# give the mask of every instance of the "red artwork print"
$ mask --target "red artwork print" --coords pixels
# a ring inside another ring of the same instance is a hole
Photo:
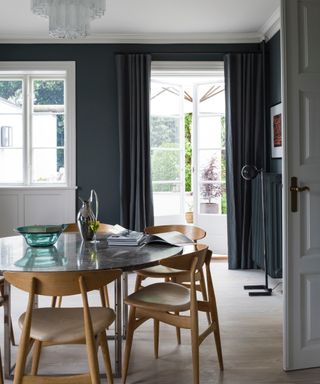
[[[282,141],[281,122],[281,114],[278,114],[273,117],[273,143],[274,147],[281,147],[282,145]]]

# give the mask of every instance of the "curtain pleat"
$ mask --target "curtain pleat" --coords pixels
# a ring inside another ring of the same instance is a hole
[[[229,54],[225,56],[226,105],[226,123],[227,181],[227,201],[228,213],[227,217],[228,229],[228,257],[230,269],[246,269],[253,268],[251,236],[252,236],[251,220],[252,210],[252,183],[241,178],[241,170],[244,165],[248,164],[265,169],[266,159],[266,148],[264,128],[264,100],[262,55],[257,53],[249,54]]]
[[[151,171],[150,148],[150,114],[149,110],[150,96],[151,55],[145,54],[118,54],[116,59],[118,94],[119,132],[120,163],[121,225],[132,230],[143,231],[144,227],[153,225],[154,221],[153,206]]]

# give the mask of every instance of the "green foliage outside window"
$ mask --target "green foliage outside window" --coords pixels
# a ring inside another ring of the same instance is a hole
[[[185,136],[185,191],[188,192],[192,192],[192,146],[191,139],[192,135],[191,131],[192,123],[192,113],[187,113],[184,118]]]
[[[179,118],[175,117],[155,116],[151,116],[150,123],[150,137],[151,141],[150,142],[151,148],[164,147],[174,147],[179,148],[179,143],[180,139],[179,134]]]
[[[180,152],[176,149],[174,144],[170,145],[166,143],[162,147],[151,151],[151,158],[152,180],[155,181],[179,181],[180,171]],[[172,192],[176,184],[167,183],[159,184],[153,183],[153,192]],[[173,150],[167,149],[171,147]]]
[[[46,80],[48,81],[40,80],[35,80],[34,83],[34,101],[33,101],[35,105],[64,105],[64,80]]]
[[[0,97],[7,100],[12,103],[16,105],[21,107],[22,105],[22,82],[21,80],[11,81],[1,80],[0,83]]]

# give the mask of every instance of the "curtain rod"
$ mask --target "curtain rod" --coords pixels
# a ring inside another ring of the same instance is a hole
[[[115,52],[115,54],[144,54],[142,53],[153,55],[220,55],[242,53],[246,54],[249,53],[256,53],[260,54],[264,53],[260,50],[256,50],[254,51],[236,51],[216,52],[143,52],[139,51],[129,52]]]

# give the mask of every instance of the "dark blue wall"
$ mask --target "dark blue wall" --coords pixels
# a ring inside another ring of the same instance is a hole
[[[152,60],[189,61],[210,61],[223,60],[224,53],[231,52],[251,52],[260,50],[260,44],[174,44],[168,45],[126,44],[0,44],[0,61],[76,61],[76,108],[77,156],[76,179],[79,196],[88,197],[90,189],[94,188],[98,194],[100,202],[100,220],[109,223],[119,223],[120,202],[119,195],[119,165],[117,99],[115,60],[116,53],[132,53],[145,52],[152,53]]]
[[[266,59],[267,63],[266,67],[267,91],[267,131],[268,143],[267,147],[269,151],[269,172],[282,173],[282,159],[271,159],[271,143],[270,120],[270,108],[275,105],[281,102],[281,61],[280,38],[280,32],[278,32],[267,42],[266,47]]]

